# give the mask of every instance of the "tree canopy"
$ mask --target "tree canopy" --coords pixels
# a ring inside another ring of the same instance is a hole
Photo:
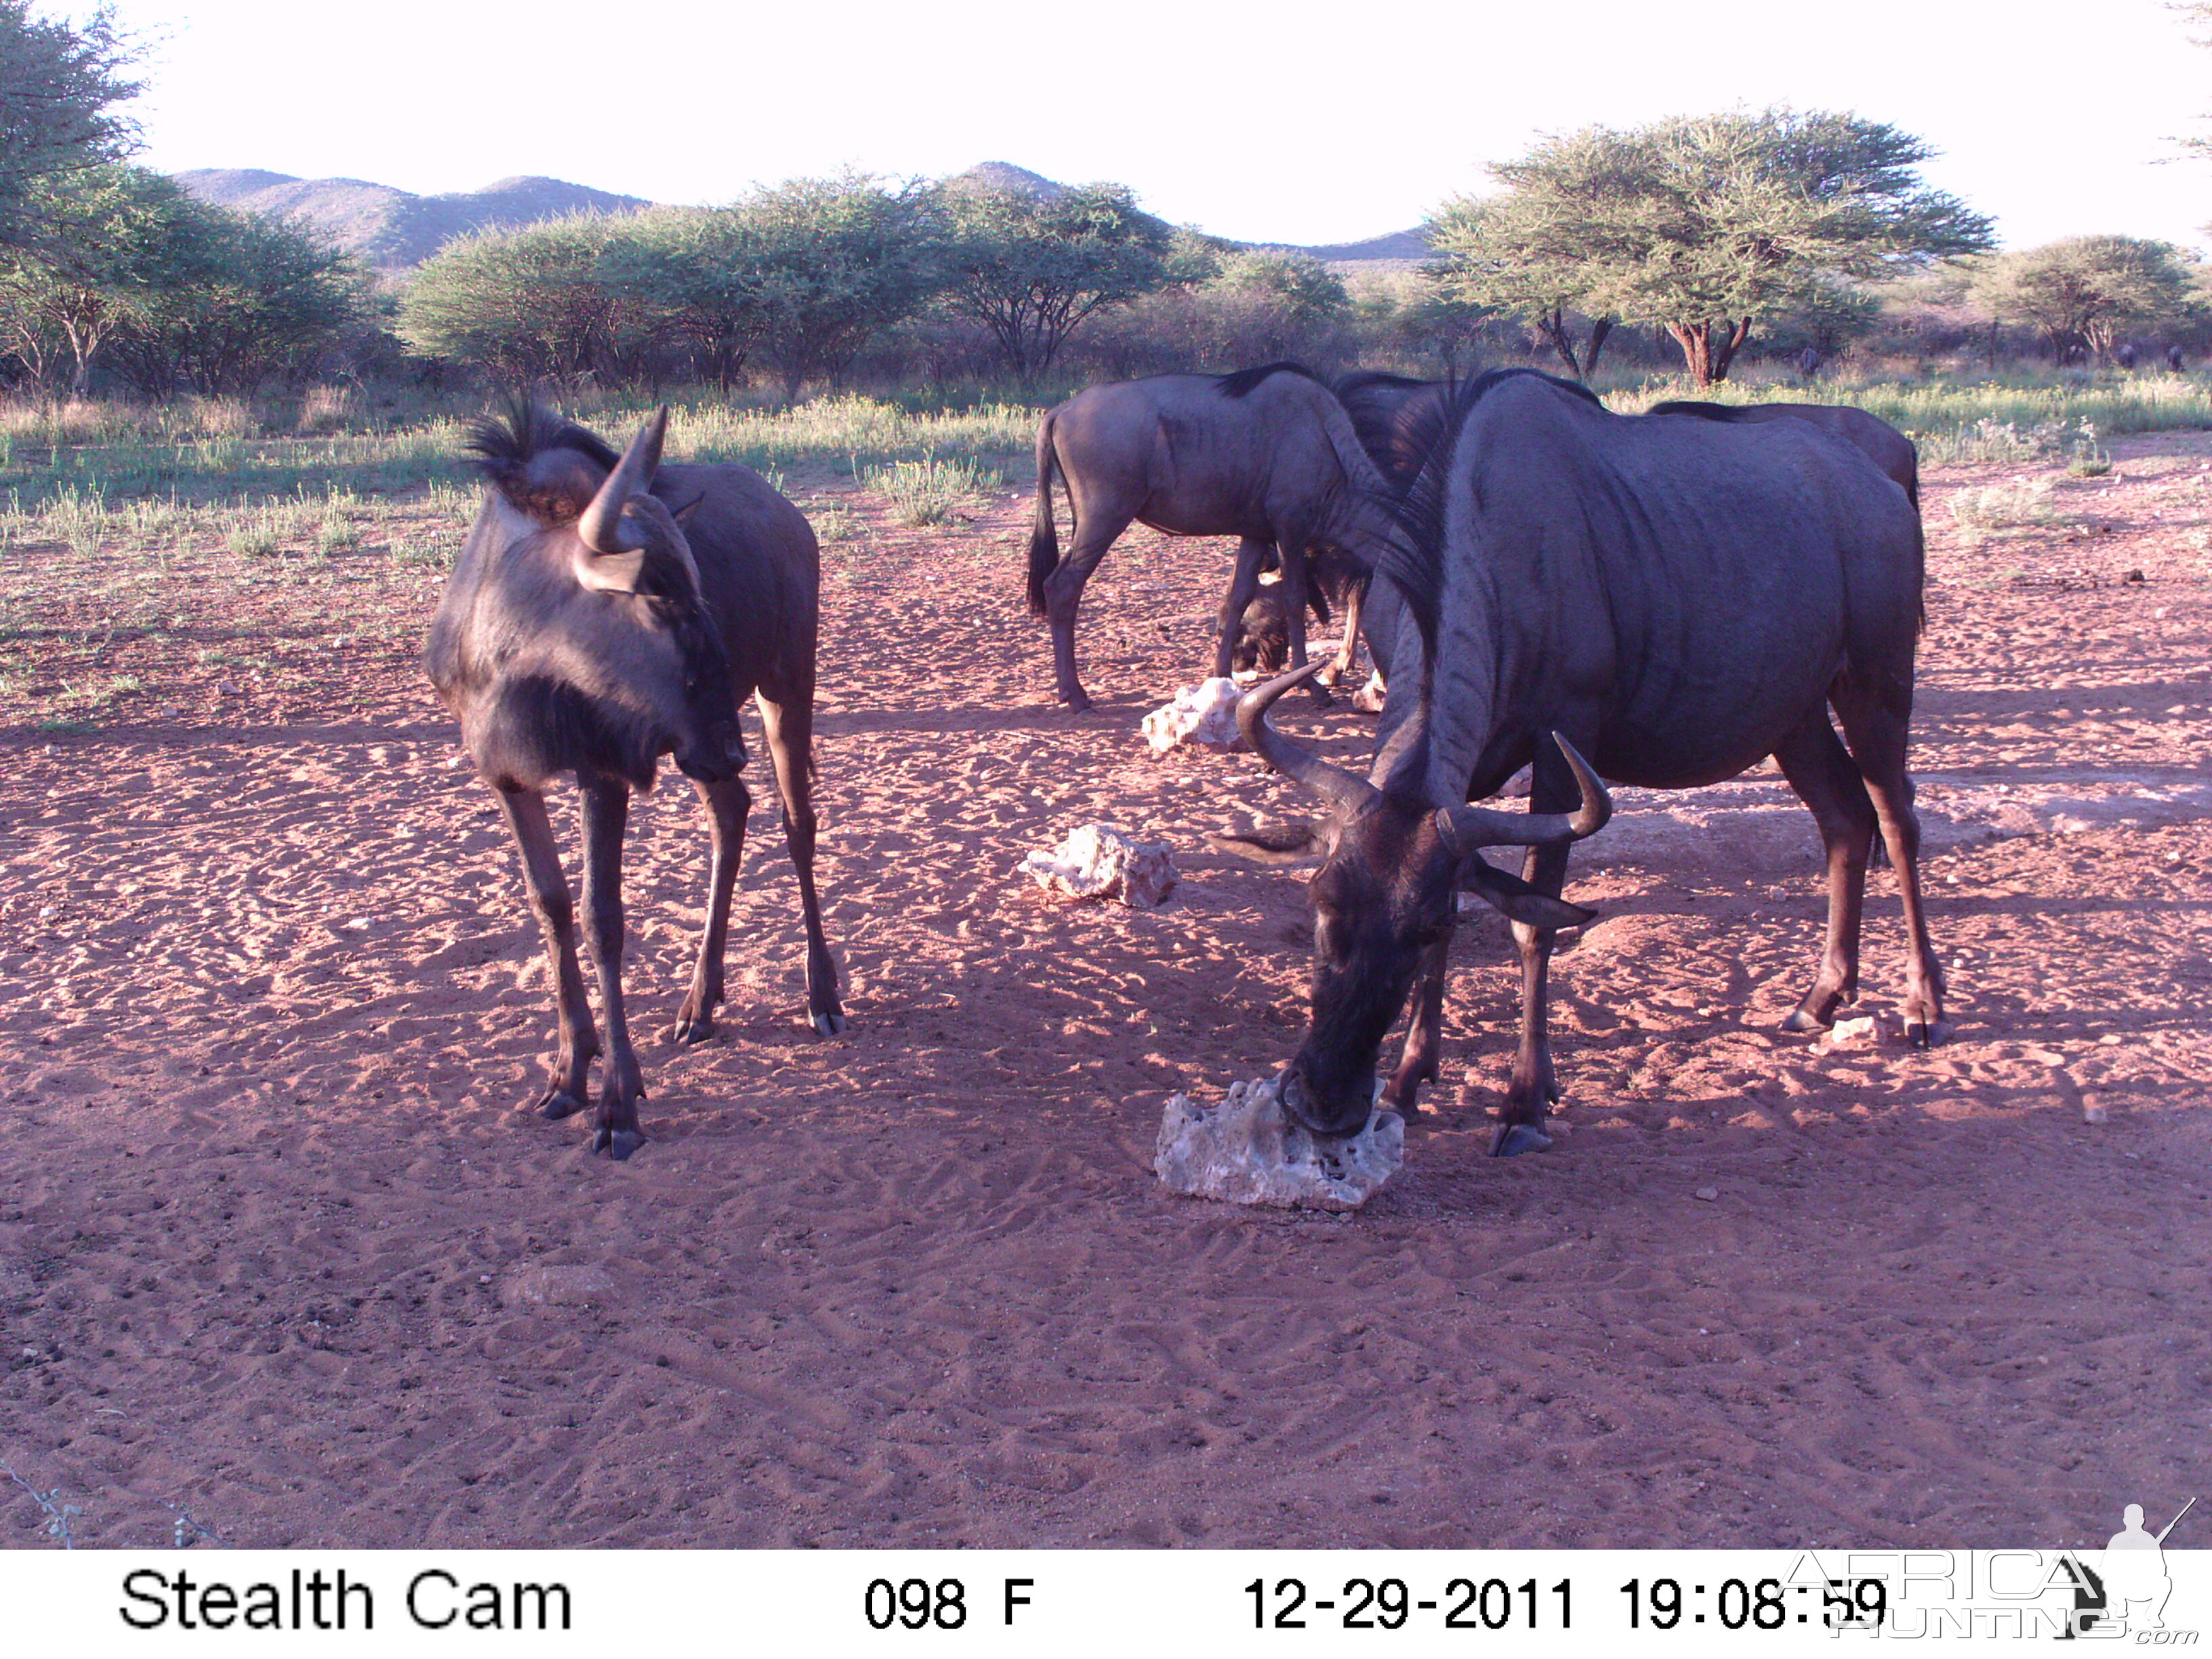
[[[1882,277],[1942,258],[1989,247],[1991,223],[1950,195],[1922,185],[1916,170],[1933,155],[1920,139],[1850,113],[1775,110],[1672,118],[1626,132],[1600,126],[1546,140],[1524,158],[1492,169],[1505,191],[1494,198],[1450,201],[1432,218],[1431,239],[1459,290],[1539,321],[1577,310],[1590,317],[1660,325],[1674,337],[1699,385],[1721,380],[1755,324],[1801,307],[1832,303],[1838,285]]]
[[[2176,325],[2187,319],[2196,309],[2194,271],[2179,250],[2165,242],[2118,235],[2076,236],[1985,261],[1977,269],[1971,290],[1975,301],[1993,317],[2030,323],[2042,332],[2056,359],[2061,361],[2077,345],[2108,359],[2122,330]]]
[[[33,246],[53,228],[45,210],[56,198],[51,187],[59,178],[118,158],[131,149],[136,129],[112,107],[137,94],[140,84],[125,77],[135,55],[115,27],[112,6],[101,5],[81,25],[33,16],[29,0],[0,0],[0,248]]]
[[[1068,335],[1100,309],[1132,300],[1164,284],[1171,244],[1169,227],[1138,209],[1126,187],[1098,183],[1048,197],[1022,189],[961,184],[942,191],[938,207],[945,226],[942,278],[946,306],[988,329],[1007,367],[1026,382],[1047,371]]]

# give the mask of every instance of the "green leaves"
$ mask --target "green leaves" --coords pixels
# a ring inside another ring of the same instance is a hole
[[[1626,132],[1598,126],[1547,140],[1524,158],[1493,168],[1502,195],[1446,203],[1430,225],[1446,280],[1462,297],[1540,322],[1565,311],[1662,325],[1675,335],[1700,382],[1719,379],[1753,322],[1803,305],[1830,302],[1838,283],[1873,279],[1990,245],[1990,222],[1948,194],[1920,185],[1916,171],[1932,154],[1918,138],[1847,113],[1774,110],[1672,118]],[[1714,355],[1714,327],[1727,343]]]

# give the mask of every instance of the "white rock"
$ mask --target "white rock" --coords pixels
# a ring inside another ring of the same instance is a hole
[[[590,1265],[546,1265],[520,1268],[508,1273],[497,1292],[502,1305],[511,1308],[550,1305],[611,1305],[617,1299],[617,1287],[605,1270]]]
[[[1836,1020],[1828,1034],[1827,1042],[1834,1047],[1875,1047],[1901,1043],[1905,1036],[1902,1021],[1893,1013],[1881,1012]]]
[[[1284,1113],[1277,1079],[1234,1083],[1221,1106],[1208,1111],[1179,1093],[1167,1103],[1156,1145],[1155,1172],[1171,1191],[1237,1204],[1348,1211],[1358,1208],[1400,1168],[1403,1161],[1404,1121],[1395,1111],[1376,1109],[1359,1134],[1323,1144]]]
[[[1163,754],[1179,745],[1197,744],[1231,750],[1243,747],[1234,714],[1241,691],[1232,678],[1209,678],[1197,686],[1183,688],[1170,702],[1149,714],[1141,723],[1142,733],[1155,753]]]
[[[1131,908],[1152,908],[1164,902],[1179,882],[1170,848],[1164,843],[1143,843],[1108,825],[1095,823],[1079,827],[1052,853],[1032,853],[1017,867],[1042,887],[1083,898],[1111,897]]]

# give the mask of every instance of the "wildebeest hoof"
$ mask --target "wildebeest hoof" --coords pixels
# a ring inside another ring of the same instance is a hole
[[[1491,1154],[1494,1158],[1512,1157],[1547,1149],[1553,1145],[1552,1139],[1533,1125],[1519,1123],[1501,1124],[1493,1139]]]
[[[1785,1018],[1779,1028],[1783,1032],[1800,1034],[1815,1033],[1829,1029],[1831,1022],[1820,1018],[1806,1008],[1800,1007]]]
[[[1092,707],[1092,700],[1085,694],[1079,690],[1061,699],[1071,714],[1083,714],[1090,712]]]
[[[1308,689],[1317,706],[1327,707],[1333,705],[1335,701],[1330,691],[1316,679],[1308,682]]]
[[[586,1102],[557,1085],[549,1088],[537,1101],[534,1109],[539,1115],[550,1121],[561,1121],[585,1109]]]
[[[1948,1022],[1939,1019],[1932,1021],[1909,1022],[1905,1028],[1907,1045],[1913,1048],[1931,1048],[1948,1042],[1952,1033],[1952,1027]]]
[[[591,1151],[595,1153],[605,1152],[614,1161],[625,1161],[646,1142],[641,1131],[634,1129],[611,1129],[602,1127],[596,1131],[591,1144]]]
[[[711,1010],[694,1013],[688,1011],[680,1012],[670,1032],[669,1042],[676,1046],[687,1046],[705,1041],[714,1034],[715,1027]]]
[[[842,1035],[848,1028],[848,1019],[842,1011],[833,1009],[815,1012],[811,1018],[811,1023],[817,1036],[826,1039]]]

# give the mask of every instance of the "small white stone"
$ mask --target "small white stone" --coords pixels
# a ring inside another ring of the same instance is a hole
[[[2099,1039],[2100,1046],[2120,1046],[2124,1041],[2123,1037],[2116,1033],[2108,1033]]]
[[[501,1303],[507,1307],[586,1304],[609,1305],[617,1299],[617,1287],[611,1276],[599,1267],[586,1265],[548,1265],[520,1269],[507,1274],[497,1291]]]
[[[2101,1125],[2109,1121],[2107,1109],[2093,1097],[2085,1097],[2082,1110],[2082,1120],[2086,1124]]]
[[[1711,1202],[1718,1200],[1719,1194],[1717,1188],[1708,1186],[1696,1188],[1693,1196],[1699,1200]]]
[[[1156,1144],[1155,1172],[1175,1192],[1239,1204],[1344,1212],[1359,1208],[1403,1163],[1404,1121],[1396,1112],[1375,1109],[1359,1134],[1324,1143],[1287,1116],[1282,1107],[1278,1079],[1234,1083],[1221,1106],[1208,1111],[1179,1093],[1168,1101]]]
[[[1836,1020],[1830,1032],[1828,1041],[1833,1047],[1875,1047],[1902,1042],[1904,1033],[1903,1023],[1896,1015],[1885,1012]]]
[[[1232,678],[1210,678],[1195,686],[1181,689],[1171,702],[1145,717],[1140,730],[1155,754],[1164,754],[1178,745],[1201,745],[1231,750],[1243,747],[1234,714],[1241,691]]]
[[[1113,898],[1131,908],[1152,908],[1164,902],[1179,881],[1170,848],[1163,843],[1143,843],[1109,825],[1093,823],[1077,828],[1051,853],[1030,853],[1016,869],[1044,887],[1081,898]]]

